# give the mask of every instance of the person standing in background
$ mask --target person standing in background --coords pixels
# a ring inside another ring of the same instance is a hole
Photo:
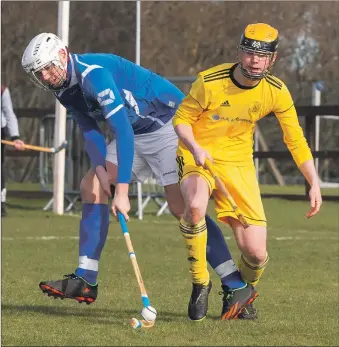
[[[24,142],[20,138],[19,132],[18,121],[13,109],[12,102],[9,90],[6,85],[2,84],[1,87],[1,139],[5,138],[8,131],[12,141],[14,141],[16,150],[24,150]],[[4,150],[5,145],[1,144],[1,217],[7,216],[6,205],[6,191],[7,193],[5,182]]]

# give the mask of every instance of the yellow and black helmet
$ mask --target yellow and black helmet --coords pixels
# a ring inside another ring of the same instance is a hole
[[[257,23],[255,24],[249,24],[246,28],[244,32],[241,37],[238,49],[245,52],[262,54],[267,55],[270,60],[270,62],[267,68],[263,73],[259,74],[250,74],[247,70],[243,69],[240,62],[240,66],[244,75],[249,78],[254,79],[260,79],[264,77],[268,72],[273,65],[274,61],[273,56],[277,52],[279,39],[278,30],[265,23]]]

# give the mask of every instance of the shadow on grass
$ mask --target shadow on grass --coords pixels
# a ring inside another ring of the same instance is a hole
[[[24,315],[28,312],[34,312],[39,314],[64,317],[69,316],[82,317],[91,319],[95,318],[95,322],[102,324],[121,324],[121,321],[125,321],[133,317],[141,318],[140,311],[141,311],[141,307],[134,309],[136,310],[126,309],[115,309],[113,306],[111,309],[105,308],[94,308],[86,309],[87,304],[83,304],[78,308],[45,306],[41,305],[22,305],[2,304],[2,319],[7,319],[3,316],[15,314],[16,316],[21,314]],[[162,312],[156,317],[166,322],[176,321],[180,318],[188,318],[185,314],[170,312]]]
[[[27,204],[22,205],[20,204],[10,203],[6,203],[6,204],[9,209],[24,210],[38,211],[42,211],[43,209],[43,205],[40,206],[36,205],[31,206]]]

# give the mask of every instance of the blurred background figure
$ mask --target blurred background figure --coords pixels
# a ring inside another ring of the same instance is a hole
[[[9,90],[6,85],[2,84],[1,87],[1,139],[5,138],[8,131],[11,140],[15,142],[15,148],[18,150],[24,150],[24,142],[20,138],[19,132],[18,121],[13,109],[12,102]],[[4,149],[5,145],[1,144],[1,217],[7,216],[6,205],[6,192],[5,177],[4,154]]]

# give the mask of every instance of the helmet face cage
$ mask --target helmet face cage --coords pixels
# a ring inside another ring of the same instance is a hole
[[[243,75],[247,78],[253,80],[259,80],[265,77],[273,66],[274,62],[274,57],[275,53],[270,53],[257,50],[248,49],[247,47],[239,46],[238,47],[238,59],[240,68]],[[249,71],[243,67],[243,64],[239,54],[241,52],[243,52],[253,54],[264,55],[265,57],[268,61],[267,67],[260,73],[254,73]]]
[[[250,39],[243,35],[237,50],[239,63],[242,74],[247,78],[253,80],[259,80],[265,77],[272,67],[273,66],[278,45],[278,38],[272,42],[268,42]],[[243,52],[251,54],[263,56],[267,59],[268,63],[266,68],[260,73],[255,73],[251,72],[245,68],[244,69],[243,63],[240,57],[240,52]]]
[[[34,70],[31,70],[27,73],[32,82],[39,87],[49,91],[58,91],[62,89],[62,87],[66,80],[67,76],[65,67],[62,64],[60,60],[52,60],[52,61]],[[57,81],[53,82],[43,80],[42,74],[42,70],[47,70],[51,72]]]

